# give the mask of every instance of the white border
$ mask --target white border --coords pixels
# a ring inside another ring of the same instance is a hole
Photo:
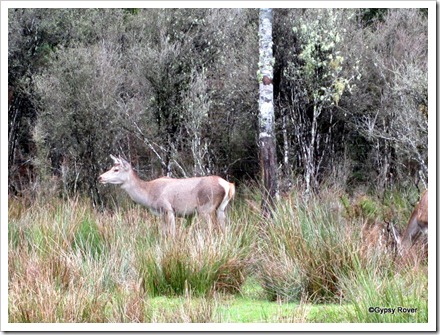
[[[278,8],[376,8],[435,8],[435,0],[426,1],[428,0],[415,1],[411,0],[393,1],[381,1],[377,0],[373,1],[365,1],[361,0],[355,1],[350,0],[344,1],[317,1],[313,0],[309,1],[283,1],[277,0],[271,1],[265,0],[245,1],[241,0],[237,1],[230,0],[220,1],[206,1],[202,0],[182,1],[135,1],[130,0],[121,2],[113,0],[107,1],[78,1],[74,0],[54,1],[39,1],[1,0],[2,7],[11,8],[265,8],[265,7]]]
[[[429,266],[428,275],[429,285],[428,324],[325,324],[310,323],[304,324],[274,324],[260,323],[242,324],[224,323],[212,325],[188,324],[43,324],[20,324],[8,322],[7,275],[7,256],[8,234],[7,230],[8,210],[7,204],[8,166],[6,153],[8,149],[7,92],[8,71],[7,60],[8,40],[8,8],[122,8],[179,8],[183,4],[188,8],[210,7],[225,8],[259,8],[263,7],[282,8],[320,8],[324,7],[349,8],[429,8],[428,38],[429,52],[429,92],[430,130],[428,135],[429,141],[429,155],[430,187],[429,196],[431,205],[436,203],[436,71],[436,1],[430,1],[208,1],[192,1],[188,2],[176,1],[107,1],[103,2],[93,1],[1,1],[1,138],[1,172],[0,176],[1,194],[1,320],[1,331],[126,331],[219,331],[284,331],[325,330],[348,331],[358,330],[381,331],[389,330],[398,331],[431,331],[436,330],[436,251],[436,224],[430,225],[429,244]],[[436,222],[436,206],[430,205],[429,210],[429,222]]]
[[[428,20],[428,110],[432,112],[429,113],[428,134],[428,157],[431,157],[428,162],[429,179],[428,194],[431,205],[428,210],[429,221],[436,223],[429,227],[428,241],[429,245],[428,290],[428,322],[433,325],[432,330],[436,330],[435,323],[437,319],[437,279],[437,256],[438,252],[437,241],[437,224],[436,209],[437,201],[436,197],[437,193],[437,183],[436,179],[437,175],[437,159],[436,155],[437,151],[437,96],[438,89],[436,85],[436,73],[437,75],[436,63],[437,59],[436,54],[436,47],[437,36],[436,23],[437,11],[436,2],[428,4]]]

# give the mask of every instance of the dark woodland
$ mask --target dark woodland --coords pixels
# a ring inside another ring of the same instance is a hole
[[[96,205],[103,206],[108,195],[97,184],[96,177],[110,165],[109,153],[124,155],[143,177],[149,179],[164,175],[182,177],[216,174],[237,184],[261,183],[258,109],[259,69],[258,9],[9,9],[8,132],[9,194],[19,196],[47,193],[58,195],[85,194]],[[419,9],[274,9],[273,14],[273,77],[277,171],[280,193],[287,192],[296,185],[317,193],[322,185],[335,185],[350,193],[359,188],[379,192],[394,186],[426,188],[428,180],[428,158],[427,11]]]

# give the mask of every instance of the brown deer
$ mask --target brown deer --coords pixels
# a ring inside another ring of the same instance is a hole
[[[370,260],[372,256],[377,255],[388,255],[394,257],[397,246],[397,243],[394,236],[392,231],[393,227],[389,222],[383,222],[377,221],[373,223],[367,222],[363,225],[361,232],[361,236],[362,242],[360,252],[361,257],[366,260]]]
[[[147,207],[155,214],[165,216],[165,222],[169,227],[173,236],[175,235],[175,216],[181,217],[193,215],[197,212],[209,223],[215,211],[217,222],[224,231],[226,218],[225,211],[226,207],[235,194],[235,185],[217,176],[196,177],[181,179],[177,179],[166,177],[159,178],[151,181],[145,181],[141,180],[128,162],[121,157],[117,158],[112,155],[110,155],[114,162],[114,166],[108,171],[98,177],[98,181],[104,184],[120,184],[122,189],[126,191],[133,201]]]
[[[402,255],[407,255],[409,251],[413,246],[417,242],[421,242],[425,246],[427,245],[428,223],[428,190],[425,190],[421,197],[420,201],[416,205],[410,217],[409,221],[402,235],[392,226],[393,233],[397,243],[399,253]]]

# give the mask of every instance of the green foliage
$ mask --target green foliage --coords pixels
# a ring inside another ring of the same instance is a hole
[[[140,13],[140,9],[138,8],[124,8],[124,11],[129,14],[134,15],[138,15]]]
[[[382,13],[384,18],[363,29],[362,42],[355,39],[350,54],[354,52],[359,59],[359,67],[363,80],[358,82],[352,96],[347,97],[347,109],[355,112],[351,118],[358,134],[356,142],[360,144],[365,141],[370,144],[362,149],[370,153],[366,157],[366,164],[359,164],[359,169],[365,177],[376,180],[375,186],[382,190],[398,179],[400,183],[413,183],[415,179],[426,185],[428,172],[427,165],[427,111],[426,107],[427,91],[427,35],[427,20],[418,9],[388,9]],[[374,177],[373,171],[377,171],[377,177]],[[404,35],[398,35],[404,31]]]
[[[365,8],[360,10],[360,14],[359,15],[361,19],[365,25],[370,25],[375,23],[378,21],[384,21],[386,15],[389,9],[385,8]]]
[[[107,166],[108,154],[115,151],[126,154],[148,177],[162,175],[188,176],[200,174],[221,174],[237,180],[254,179],[258,174],[258,147],[255,139],[258,81],[255,77],[258,66],[258,11],[254,9],[9,9],[8,70],[10,100],[8,132],[9,189],[20,195],[34,182],[43,189],[48,188],[54,175],[58,179],[56,192],[71,196],[79,192],[90,196],[95,204],[103,207],[109,199],[109,193],[97,186],[96,176]],[[374,9],[274,9],[274,83],[278,141],[283,144],[283,169],[287,178],[295,175],[316,190],[320,183],[330,178],[351,188],[374,184],[383,189],[387,183],[413,182],[416,177],[427,185],[427,12],[419,9]]]
[[[360,208],[362,214],[361,215],[368,218],[373,218],[378,217],[378,210],[375,203],[368,198],[362,198],[359,204],[359,208]]]
[[[10,199],[8,210],[8,310],[10,322],[288,322],[427,322],[427,266],[422,264],[413,267],[373,257],[366,260],[359,260],[359,221],[345,217],[343,210],[339,209],[335,190],[329,190],[319,198],[303,199],[299,193],[280,202],[273,222],[260,218],[258,205],[253,207],[253,199],[259,199],[259,193],[248,188],[245,200],[240,196],[230,209],[230,223],[225,234],[210,229],[202,222],[197,220],[187,227],[179,220],[177,238],[161,236],[161,220],[146,214],[144,208],[129,206],[119,210],[99,212],[94,210],[86,199],[41,199],[41,202],[23,203],[21,199]],[[388,315],[367,312],[370,306],[418,308],[416,313],[399,313]],[[397,199],[398,192],[389,192]]]
[[[121,83],[117,83],[117,77],[121,75],[121,65],[116,57],[106,46],[92,48],[63,49],[58,52],[58,56],[51,64],[51,72],[36,77],[36,90],[42,97],[40,103],[42,107],[35,127],[34,138],[38,151],[38,157],[43,167],[52,174],[54,168],[55,174],[60,175],[65,193],[70,194],[86,190],[96,204],[100,202],[99,192],[96,188],[96,181],[100,166],[99,162],[113,150],[112,143],[108,139],[97,135],[105,128],[107,133],[115,142],[119,138],[115,100],[119,92]],[[43,163],[50,164],[48,169]]]
[[[104,9],[76,10],[64,10],[38,11],[40,29],[51,27],[56,38],[48,34],[37,48],[45,53],[45,64],[40,64],[37,70],[31,72],[32,78],[29,98],[39,112],[27,133],[35,149],[32,154],[32,167],[43,183],[55,175],[59,180],[60,187],[57,191],[70,196],[77,193],[88,194],[96,205],[103,205],[108,193],[97,187],[97,175],[105,168],[109,153],[121,152],[149,166],[149,176],[168,174],[183,176],[219,173],[228,174],[235,168],[240,174],[248,173],[240,165],[243,160],[247,166],[256,166],[256,146],[253,140],[253,123],[243,115],[250,116],[256,105],[252,92],[253,78],[249,75],[256,67],[255,57],[249,57],[250,52],[257,44],[257,38],[242,38],[255,30],[252,10],[190,9],[108,10]],[[24,52],[20,33],[23,25],[27,25],[33,11],[10,12],[12,30],[17,34],[11,43],[11,51]],[[20,123],[13,123],[18,132]]]
[[[320,181],[329,177],[328,171],[335,171],[336,166],[343,168],[347,161],[342,162],[338,157],[346,157],[346,116],[339,107],[350,94],[356,82],[360,79],[356,56],[347,57],[345,48],[350,31],[354,24],[352,10],[321,9],[302,10],[280,13],[274,28],[276,32],[274,43],[277,47],[275,66],[280,80],[278,102],[280,106],[280,125],[284,133],[282,137],[284,160],[292,161],[303,178],[307,189],[318,190]],[[343,184],[343,178],[347,178],[349,172],[345,170],[343,177],[335,176],[339,183]],[[323,143],[332,143],[331,147]]]
[[[338,104],[341,97],[345,90],[351,91],[351,82],[358,73],[358,67],[353,67],[351,76],[347,77],[348,72],[344,70],[345,64],[340,45],[344,43],[344,29],[340,23],[344,15],[342,11],[329,9],[320,9],[299,17],[292,29],[297,38],[299,50],[298,55],[298,61],[289,63],[284,71],[284,75],[287,80],[301,80],[303,88],[314,106],[321,105],[327,106],[328,105]]]

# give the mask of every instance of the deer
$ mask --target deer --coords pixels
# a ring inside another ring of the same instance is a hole
[[[397,243],[392,231],[393,227],[390,222],[386,222],[376,221],[373,224],[367,221],[363,226],[361,232],[362,243],[360,251],[360,254],[363,259],[368,260],[373,256],[377,254],[385,255],[389,255],[394,257],[397,249]]]
[[[121,188],[126,191],[133,201],[146,207],[154,214],[165,217],[165,223],[171,231],[171,235],[175,236],[175,218],[191,216],[198,213],[210,224],[215,212],[217,223],[224,232],[226,218],[225,211],[228,204],[234,197],[235,193],[235,185],[218,176],[210,176],[186,178],[177,178],[163,177],[149,181],[141,180],[132,167],[130,163],[121,157],[110,156],[115,163],[112,168],[98,177],[98,181],[103,184],[112,184],[121,185]]]
[[[421,241],[425,247],[427,243],[428,225],[428,190],[425,190],[421,196],[420,200],[415,206],[414,210],[413,210],[408,223],[402,235],[393,225],[392,227],[392,231],[397,244],[398,249],[398,253],[403,256],[408,255],[409,251],[417,241]]]

